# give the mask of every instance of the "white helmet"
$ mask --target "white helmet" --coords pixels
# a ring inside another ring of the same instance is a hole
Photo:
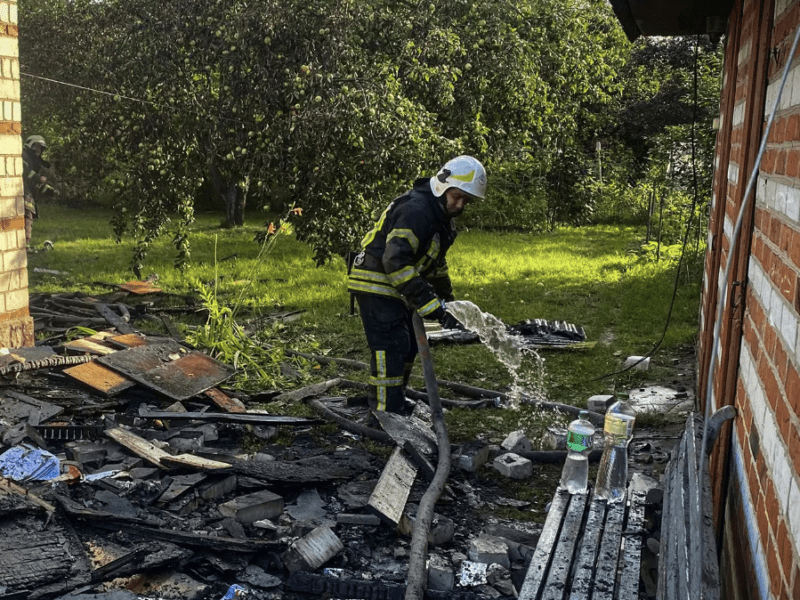
[[[487,177],[483,165],[474,157],[462,155],[447,162],[434,177],[430,177],[430,185],[434,196],[441,197],[450,187],[455,187],[474,197],[484,199],[487,183]]]

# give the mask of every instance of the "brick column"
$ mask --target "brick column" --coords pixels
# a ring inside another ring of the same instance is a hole
[[[17,0],[0,0],[0,214],[0,346],[13,348],[34,345],[33,319],[29,316],[28,303],[28,279],[25,243],[22,171],[22,157],[20,91],[17,6]]]

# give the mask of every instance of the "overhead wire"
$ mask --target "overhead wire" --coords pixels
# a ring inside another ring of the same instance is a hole
[[[181,110],[186,113],[201,117],[205,119],[213,119],[256,127],[260,126],[257,123],[250,121],[228,117],[213,115],[199,111],[173,106],[166,104],[134,97],[114,92],[110,92],[90,87],[23,72],[19,75],[29,78],[93,93],[112,97],[116,100],[125,100],[151,106],[163,110],[169,110],[176,111]]]
[[[699,200],[699,196],[696,157],[696,131],[698,108],[698,70],[699,36],[695,44],[693,71],[693,109],[691,125],[691,156],[693,191],[693,198],[684,232],[681,249],[676,269],[671,298],[663,329],[660,337],[656,342],[651,350],[637,360],[632,362],[624,368],[589,380],[593,382],[624,373],[632,369],[652,356],[660,347],[664,340],[670,325],[679,286],[681,270],[694,218]]]

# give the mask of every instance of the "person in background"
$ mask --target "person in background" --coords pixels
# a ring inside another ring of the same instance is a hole
[[[434,177],[416,179],[412,189],[391,202],[362,241],[360,251],[355,257],[348,276],[348,290],[356,297],[370,353],[371,372],[368,400],[371,407],[379,411],[407,414],[414,408],[405,401],[405,391],[417,352],[412,316],[415,310],[422,318],[440,322],[444,328],[450,329],[461,325],[447,310],[445,303],[454,299],[446,258],[447,253],[456,238],[455,218],[461,214],[468,203],[484,198],[488,179],[483,165],[472,156],[459,156],[447,162]]]
[[[27,138],[22,151],[23,165],[24,207],[26,247],[30,248],[33,220],[38,217],[36,200],[46,196],[58,195],[58,191],[48,183],[46,178],[41,171],[51,165],[42,158],[47,146],[43,136],[33,135]]]

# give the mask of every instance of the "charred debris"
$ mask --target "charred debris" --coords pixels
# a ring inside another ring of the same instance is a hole
[[[360,384],[337,379],[290,392],[268,391],[252,397],[225,386],[235,370],[184,343],[168,318],[169,310],[158,311],[159,290],[146,282],[133,282],[104,297],[73,293],[31,296],[30,308],[40,340],[34,348],[3,349],[0,355],[0,600],[165,598],[186,600],[248,598],[404,598],[420,499],[435,475],[438,449],[424,392],[415,392],[416,406],[410,418],[385,415],[368,427],[368,408],[350,398],[325,396],[331,390]],[[426,598],[515,598],[537,543],[540,525],[491,517],[491,510],[502,505],[525,509],[528,503],[481,492],[472,476],[486,464],[510,479],[530,478],[534,462],[561,462],[563,452],[533,452],[523,432],[515,432],[498,448],[477,442],[449,449],[453,464],[428,529],[423,592]],[[320,418],[296,418],[254,408],[277,398],[313,404]],[[442,402],[479,409],[496,405],[500,393],[452,384],[454,391],[472,398]],[[68,341],[64,333],[75,325],[93,328],[100,333]],[[259,438],[264,447],[253,454],[241,446],[246,434]],[[291,445],[274,443],[280,428],[292,428]],[[332,434],[315,435],[315,426],[332,421],[338,425]],[[147,333],[148,321],[162,323],[169,334]],[[368,437],[379,452],[366,451]],[[292,318],[297,313],[282,313],[275,318]]]

